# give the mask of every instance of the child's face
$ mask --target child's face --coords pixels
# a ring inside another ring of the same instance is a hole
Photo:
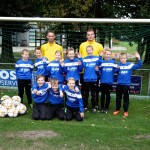
[[[36,50],[35,53],[35,55],[37,58],[41,58],[42,55],[41,50]]]
[[[58,84],[57,83],[53,83],[52,86],[52,88],[54,92],[58,91]]]
[[[29,58],[29,52],[24,52],[22,55],[23,60],[28,60]]]
[[[126,55],[120,55],[120,62],[124,64],[126,63],[127,59]]]
[[[107,51],[105,51],[105,55],[104,56],[105,60],[110,60],[111,58],[111,52]]]
[[[61,59],[61,53],[56,53],[55,56],[55,58],[57,61]]]
[[[88,47],[86,50],[88,56],[89,56],[93,55],[93,51],[92,47]]]
[[[45,82],[45,81],[43,77],[41,77],[37,79],[37,82],[40,88]]]
[[[69,80],[67,84],[70,90],[74,90],[75,85],[75,81],[73,80]]]
[[[67,57],[71,60],[73,60],[75,57],[75,53],[72,49],[72,51],[68,51]]]

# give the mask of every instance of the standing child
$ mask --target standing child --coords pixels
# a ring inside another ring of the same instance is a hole
[[[59,82],[58,80],[53,78],[52,80],[51,78],[51,88],[49,90],[49,96],[48,101],[49,99],[50,104],[48,108],[47,117],[47,119],[51,120],[54,116],[57,116],[60,120],[64,120],[64,98],[60,96],[59,86]]]
[[[75,56],[75,52],[73,48],[69,48],[67,52],[67,57],[68,57],[64,62],[64,64],[62,64],[64,71],[64,72],[66,76],[67,77],[65,77],[67,82],[68,78],[74,78],[77,86],[78,84],[79,86],[80,72],[82,71],[82,67],[81,62],[78,57],[77,59]]]
[[[33,64],[31,60],[29,60],[29,51],[27,49],[23,49],[22,52],[22,59],[21,59],[17,61],[15,66],[16,70],[16,74],[18,86],[18,96],[22,97],[21,98],[22,103],[23,101],[24,87],[25,89],[26,94],[28,101],[28,105],[31,105],[32,104],[31,91],[31,82],[32,76]]]
[[[45,84],[45,77],[42,75],[38,75],[36,78],[37,83],[34,84],[32,91],[32,95],[34,100],[33,111],[32,118],[35,120],[44,120],[48,119],[46,117],[47,111],[47,107],[45,101],[46,103],[48,96],[48,92],[49,86],[46,82]]]
[[[131,79],[132,71],[138,69],[142,67],[142,62],[140,58],[140,56],[138,52],[135,53],[135,57],[138,59],[138,63],[136,64],[130,63],[132,62],[127,62],[127,54],[123,52],[122,52],[119,57],[120,57],[120,63],[117,65],[119,65],[117,81],[116,96],[116,111],[113,112],[114,115],[118,114],[120,112],[122,96],[123,94],[123,103],[124,113],[124,117],[127,117],[128,115],[129,99],[129,88],[131,81]]]
[[[112,89],[112,85],[114,80],[114,73],[117,66],[115,63],[115,62],[111,57],[112,53],[110,49],[106,49],[104,53],[104,60],[102,60],[102,57],[103,53],[100,53],[100,60],[99,69],[101,76],[100,81],[101,97],[101,112],[106,113],[108,112],[110,101],[110,93]]]
[[[47,67],[48,75],[49,79],[54,79],[52,78],[58,79],[59,83],[59,84],[63,84],[64,80],[63,70],[61,64],[60,66],[60,61],[62,60],[60,60],[62,56],[62,52],[59,50],[58,49],[55,53],[55,60],[51,61]]]
[[[97,84],[97,74],[95,68],[98,62],[99,58],[98,56],[93,56],[93,47],[89,45],[89,46],[86,47],[86,51],[88,55],[89,56],[84,57],[82,61],[83,66],[84,70],[84,77],[83,75],[84,83],[84,87],[85,87],[83,96],[84,104],[85,109],[87,109],[88,103],[89,93],[91,90],[91,98],[92,108],[93,113],[96,113],[97,110],[96,109],[98,105],[98,102],[96,98]]]
[[[75,79],[73,78],[68,78],[67,85],[63,85],[62,87],[62,91],[59,92],[65,92],[67,97],[66,104],[67,109],[66,114],[66,120],[68,120],[68,121],[73,119],[73,116],[75,116],[76,120],[79,121],[83,121],[84,115],[84,111],[82,98],[81,93],[79,90],[78,93],[75,89]],[[63,95],[62,93],[61,95]]]
[[[48,77],[47,68],[48,63],[49,63],[47,58],[46,57],[42,57],[42,53],[40,47],[37,47],[35,50],[35,56],[37,57],[35,61],[34,60],[34,65],[36,69],[35,77],[36,76],[37,76],[41,74],[42,75],[45,77],[45,81],[48,81]]]

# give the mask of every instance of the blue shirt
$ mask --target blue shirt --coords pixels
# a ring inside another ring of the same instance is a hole
[[[67,79],[71,77],[74,78],[76,82],[78,80],[80,79],[80,73],[82,70],[82,65],[80,65],[78,64],[80,60],[77,58],[72,59],[74,60],[66,59],[64,63],[65,63],[65,64],[64,68],[63,66],[64,72],[66,75],[66,80],[69,80]]]
[[[117,65],[116,65],[114,60],[112,59],[110,60],[100,60],[99,69],[101,76],[100,83],[111,84],[109,85],[113,84],[114,78],[114,73],[117,67]]]
[[[48,63],[49,63],[47,58],[45,57],[41,57],[43,58],[38,58],[34,61],[34,65],[36,69],[35,77],[36,76],[40,74],[44,76],[48,75],[47,71],[47,67]]]
[[[64,79],[63,70],[59,62],[60,61],[53,60],[55,61],[51,61],[47,67],[48,74],[49,78],[54,78],[58,79],[59,83],[61,83],[61,85],[64,81]]]
[[[47,83],[44,83],[40,88],[36,82],[33,86],[32,90],[32,96],[34,100],[35,103],[45,103],[47,101],[48,95],[48,91],[49,87]],[[41,95],[37,95],[33,93],[33,89],[34,91],[36,89],[40,94]]]
[[[67,106],[75,108],[79,108],[80,112],[84,112],[83,104],[82,95],[81,97],[81,92],[80,91],[78,92],[73,91],[69,89],[68,85],[63,85],[61,88],[62,92],[65,92],[67,97],[66,104]]]
[[[140,60],[138,60],[138,64],[134,64],[130,62],[126,62],[126,64],[122,64],[121,62],[117,65],[119,65],[118,73],[117,82],[119,85],[125,85],[129,86],[131,82],[131,79],[132,71],[138,69],[142,67],[142,61]]]
[[[54,92],[52,88],[50,88],[49,91],[49,98],[48,99],[51,104],[55,105],[59,104],[63,104],[64,102],[64,98],[62,97],[60,97],[59,87],[58,89],[59,90],[55,92],[55,90]]]
[[[17,61],[15,65],[16,71],[16,77],[19,79],[28,80],[26,79],[31,79],[32,77],[33,64],[31,60],[27,60],[25,61],[22,59],[21,59]]]
[[[88,56],[84,58],[83,57],[82,63],[84,70],[84,77],[83,75],[84,82],[96,82],[97,80],[97,74],[95,68],[98,63],[99,57],[97,56]]]

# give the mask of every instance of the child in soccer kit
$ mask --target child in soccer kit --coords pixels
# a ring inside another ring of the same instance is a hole
[[[60,120],[64,120],[64,115],[65,117],[64,110],[64,99],[61,95],[60,97],[59,84],[59,83],[58,79],[53,78],[53,80],[52,78],[50,82],[51,84],[51,88],[49,90],[49,95],[48,100],[49,104],[47,114],[47,119],[49,120],[53,119],[54,116],[57,116]]]
[[[78,93],[75,89],[76,88],[75,83],[75,79],[73,78],[68,78],[67,85],[63,85],[61,91],[60,90],[61,94],[62,97],[63,93],[64,92],[65,92],[67,97],[66,104],[67,109],[66,112],[66,120],[68,121],[72,120],[75,115],[76,120],[79,121],[83,121],[84,117],[84,110],[82,98],[81,93],[78,89]]]
[[[106,113],[107,113],[109,108],[110,102],[110,93],[112,90],[112,86],[114,79],[114,73],[117,67],[117,65],[115,63],[114,59],[111,58],[112,53],[110,49],[106,49],[106,50],[100,53],[99,67],[98,69],[96,66],[96,70],[98,70],[100,74],[100,87],[101,95],[100,102],[101,112]],[[104,60],[102,60],[103,52],[104,54]]]
[[[38,82],[34,84],[32,90],[32,96],[34,100],[33,111],[32,118],[35,120],[46,120],[47,118],[46,119],[47,113],[47,107],[46,102],[48,98],[48,91],[49,87],[50,87],[48,83],[45,82],[45,77],[42,75],[38,75],[36,78],[36,82]]]
[[[138,59],[138,63],[136,64],[129,62],[127,62],[127,54],[123,52],[119,54],[121,55],[119,57],[120,61],[119,66],[117,73],[118,72],[117,82],[116,95],[116,111],[113,112],[114,116],[115,115],[119,114],[121,106],[122,94],[123,96],[123,104],[124,112],[123,116],[126,117],[128,117],[129,99],[129,88],[131,81],[131,79],[132,71],[138,69],[142,67],[142,62],[140,58],[140,56],[138,52],[135,53],[135,57]]]
[[[47,66],[49,62],[47,58],[42,56],[42,52],[40,48],[41,47],[37,47],[35,50],[36,61],[35,59],[34,64],[34,65],[36,69],[35,76],[41,75],[45,76],[45,81],[48,81],[48,79]]]
[[[75,52],[73,48],[69,48],[67,51],[67,56],[68,58],[64,61],[65,62],[60,64],[64,67],[63,68],[65,74],[65,78],[67,82],[68,78],[72,78],[71,77],[75,79],[76,85],[79,85],[80,75],[81,70],[82,72],[82,67],[81,62],[78,57],[77,59],[75,56]]]
[[[62,65],[61,67],[60,62],[63,60],[60,60],[62,56],[62,52],[59,50],[58,49],[55,53],[55,60],[51,61],[48,65],[47,68],[49,80],[55,78],[53,79],[58,79],[59,83],[59,84],[63,84],[64,80],[64,75]]]
[[[32,76],[33,64],[31,60],[29,60],[29,51],[27,49],[23,49],[22,52],[22,59],[21,59],[17,61],[15,66],[16,70],[16,74],[18,86],[18,96],[22,97],[21,98],[21,102],[23,102],[23,98],[24,90],[25,89],[26,94],[28,101],[28,105],[31,105],[32,104],[31,89],[31,82]]]
[[[97,84],[97,77],[98,79],[97,74],[95,68],[98,63],[99,59],[99,57],[98,56],[94,56],[93,53],[93,47],[89,45],[89,46],[86,47],[86,49],[88,56],[87,56],[82,59],[82,64],[84,71],[83,80],[84,78],[84,87],[85,87],[83,96],[83,100],[85,109],[87,109],[88,103],[89,93],[91,90],[91,99],[92,109],[93,113],[96,113],[97,110],[95,109],[98,107],[98,103],[96,98]]]

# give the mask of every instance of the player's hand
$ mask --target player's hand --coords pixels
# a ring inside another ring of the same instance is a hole
[[[61,59],[60,62],[60,64],[62,67],[65,66],[64,59]]]
[[[80,115],[83,119],[84,116],[84,112],[80,113]]]
[[[78,61],[78,65],[81,65],[81,61],[79,59]]]
[[[95,70],[98,71],[99,69],[98,65],[97,67],[96,65]]]
[[[136,58],[140,59],[140,56],[138,52],[134,52],[136,53],[134,54]]]
[[[37,89],[33,89],[35,90],[31,91],[35,94],[37,93]]]
[[[77,87],[75,87],[75,92],[79,92],[79,88]]]
[[[81,58],[81,54],[77,52],[76,51],[76,56],[79,58]]]
[[[36,95],[40,95],[40,92],[38,91],[37,90]]]
[[[98,54],[101,56],[103,56],[105,51],[102,51]]]
[[[60,91],[60,97],[63,97],[63,93],[64,92]]]

